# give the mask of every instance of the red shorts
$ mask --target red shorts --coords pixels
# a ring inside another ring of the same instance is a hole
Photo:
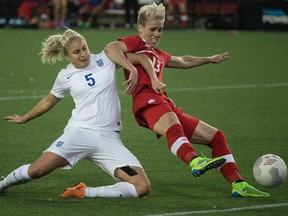
[[[136,120],[140,126],[148,128],[152,130],[155,124],[160,118],[164,114],[168,112],[174,112],[177,116],[184,130],[184,132],[187,138],[190,139],[199,121],[198,119],[192,116],[188,115],[184,113],[182,108],[177,108],[172,100],[165,94],[161,95],[157,94],[151,89],[144,89],[135,96],[134,95],[132,109]]]

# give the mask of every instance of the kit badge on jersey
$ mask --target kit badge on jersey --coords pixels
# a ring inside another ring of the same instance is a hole
[[[155,99],[149,99],[147,103],[150,104],[152,104],[156,102]]]
[[[98,59],[100,60],[96,60],[96,63],[98,67],[103,67],[104,65],[104,63],[102,59]]]
[[[56,147],[60,147],[59,148],[63,146],[64,142],[63,141],[59,141],[56,143]]]

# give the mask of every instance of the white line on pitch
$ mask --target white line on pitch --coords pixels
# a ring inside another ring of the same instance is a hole
[[[271,83],[269,84],[252,84],[234,85],[214,86],[196,87],[187,88],[183,88],[171,89],[171,92],[178,92],[193,91],[210,90],[215,90],[232,89],[243,89],[260,88],[286,87],[288,86],[288,83]],[[169,91],[170,93],[170,90]]]
[[[287,87],[288,85],[288,83],[271,83],[269,84],[254,84],[238,85],[234,85],[214,86],[198,87],[180,88],[170,89],[168,88],[167,92],[183,92],[196,91],[215,90],[235,89],[242,89],[261,88],[268,88],[283,87]],[[37,99],[45,97],[47,95],[33,95],[29,96],[14,96],[4,97],[0,97],[0,101],[10,100],[29,99]],[[119,94],[124,94],[124,91],[119,91]],[[3,91],[4,90],[0,91],[3,92]]]
[[[145,215],[148,216],[178,216],[196,214],[202,214],[217,213],[234,212],[239,211],[254,210],[259,209],[274,208],[279,207],[288,206],[288,203],[281,203],[277,204],[270,204],[254,206],[246,207],[232,208],[228,209],[210,210],[192,211],[181,212],[169,213],[157,214],[149,215]]]

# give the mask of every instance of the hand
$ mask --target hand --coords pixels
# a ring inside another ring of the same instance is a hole
[[[122,82],[122,86],[126,85],[127,83],[128,87],[126,89],[125,93],[129,95],[132,94],[132,93],[135,89],[137,85],[138,77],[138,73],[136,69],[135,71],[131,71],[129,75],[129,79],[123,83]]]
[[[152,87],[154,91],[158,94],[163,94],[166,90],[166,86],[165,84],[161,82],[157,79],[158,80],[152,81]]]
[[[26,122],[23,116],[20,116],[16,114],[12,115],[14,116],[6,116],[4,119],[8,121],[10,123],[14,123],[19,124],[24,123]]]
[[[226,52],[225,53],[213,55],[211,58],[213,63],[219,63],[229,58],[229,54],[230,53]]]

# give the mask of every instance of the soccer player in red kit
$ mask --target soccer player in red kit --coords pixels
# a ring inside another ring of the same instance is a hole
[[[190,166],[192,175],[196,177],[203,175],[206,171],[214,168],[218,168],[225,179],[232,184],[232,197],[266,197],[270,196],[269,194],[258,190],[247,183],[241,177],[225,136],[222,131],[194,117],[183,112],[181,108],[176,107],[172,100],[168,97],[165,91],[165,84],[162,83],[162,76],[164,67],[177,68],[190,68],[209,63],[219,63],[225,60],[229,57],[228,53],[217,54],[210,57],[180,56],[173,56],[164,51],[157,48],[164,27],[165,15],[165,7],[161,4],[158,5],[154,3],[140,8],[138,15],[138,28],[139,36],[132,36],[120,39],[107,45],[105,49],[108,56],[113,56],[117,55],[118,59],[125,58],[125,53],[129,52],[141,54],[145,54],[151,59],[151,63],[154,67],[154,71],[145,71],[141,66],[137,66],[138,74],[138,83],[136,88],[132,94],[133,101],[132,107],[135,118],[139,125],[150,129],[158,135],[166,137],[169,150],[175,155]],[[212,158],[206,158],[198,156],[191,143],[208,145],[212,150]],[[125,71],[126,80],[128,73]]]

